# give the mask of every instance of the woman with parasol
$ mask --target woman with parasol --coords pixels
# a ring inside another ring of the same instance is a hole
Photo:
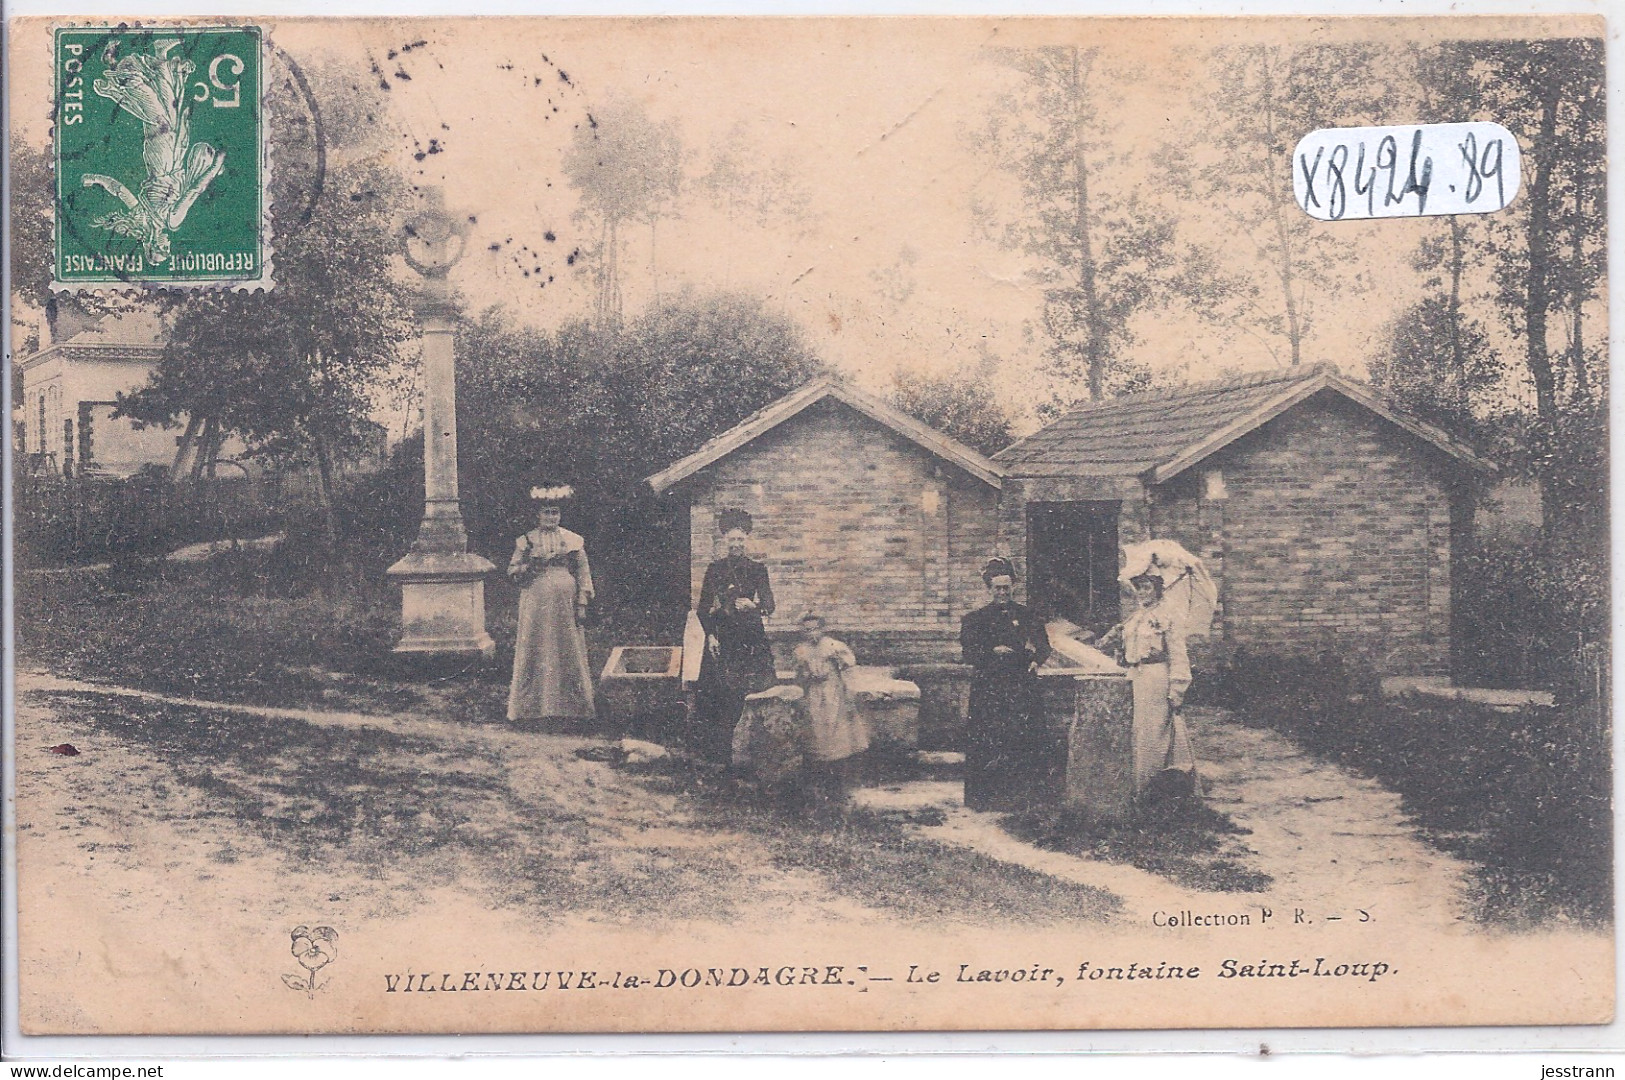
[[[1187,797],[1196,794],[1196,762],[1181,709],[1192,678],[1187,649],[1188,639],[1209,634],[1218,590],[1199,559],[1174,541],[1161,539],[1124,546],[1125,562],[1119,579],[1133,591],[1139,608],[1100,640],[1101,648],[1116,646],[1129,670],[1133,691],[1133,768],[1136,795],[1144,797],[1156,790]]]

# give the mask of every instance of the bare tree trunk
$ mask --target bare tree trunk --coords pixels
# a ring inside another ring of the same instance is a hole
[[[1467,365],[1461,331],[1461,309],[1460,292],[1464,266],[1464,226],[1457,215],[1450,215],[1449,222],[1451,242],[1450,283],[1448,309],[1451,355],[1455,385],[1453,389],[1454,403],[1460,414],[1465,415],[1469,405],[1466,374]]]
[[[333,463],[330,445],[325,435],[317,434],[312,438],[317,461],[321,507],[323,512],[324,529],[329,551],[336,551],[338,539],[333,477]]]
[[[207,417],[204,421],[201,433],[196,440],[196,453],[191,466],[190,479],[195,482],[201,481],[210,456],[209,451],[214,444],[219,423],[214,417]]]
[[[1583,179],[1577,170],[1575,181],[1574,216],[1571,253],[1572,266],[1570,339],[1569,344],[1569,361],[1572,371],[1575,396],[1582,399],[1590,397],[1590,386],[1583,341],[1583,310],[1587,295],[1584,279],[1584,202]]]
[[[1535,388],[1538,419],[1548,438],[1556,436],[1559,419],[1555,376],[1546,339],[1548,307],[1550,303],[1552,175],[1557,116],[1561,87],[1553,78],[1542,88],[1538,148],[1549,148],[1547,153],[1532,154],[1536,164],[1529,191],[1529,217],[1524,298],[1526,363]],[[1545,470],[1540,475],[1543,521],[1549,530],[1559,525],[1554,519],[1560,500],[1558,479]]]
[[[1286,210],[1279,187],[1272,176],[1264,186],[1267,196],[1280,256],[1278,273],[1282,286],[1292,365],[1299,365],[1301,361],[1302,328],[1294,291],[1293,257],[1290,236],[1286,223]],[[1274,87],[1274,80],[1269,47],[1261,49],[1262,79],[1262,118],[1265,125],[1267,156],[1268,150],[1276,145]]]
[[[219,456],[227,436],[226,431],[217,423],[205,451],[204,469],[206,477],[211,483],[216,479]]]
[[[204,418],[197,415],[190,415],[185,429],[177,444],[177,450],[169,471],[169,477],[172,483],[180,480],[186,470],[186,455],[193,449]]]
[[[1088,171],[1085,150],[1084,109],[1087,69],[1081,60],[1079,48],[1073,47],[1071,51],[1071,93],[1074,122],[1073,140],[1075,201],[1074,206],[1074,225],[1078,246],[1078,287],[1084,302],[1086,321],[1085,357],[1089,396],[1093,402],[1103,399],[1106,360],[1102,317],[1098,293],[1097,270],[1092,251],[1088,194]]]
[[[622,304],[618,265],[619,247],[618,221],[607,217],[601,225],[599,251],[599,277],[597,295],[595,299],[595,318],[600,330],[619,326],[622,314]]]

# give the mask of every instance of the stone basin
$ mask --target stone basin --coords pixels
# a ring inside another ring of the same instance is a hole
[[[848,670],[844,676],[855,710],[867,720],[873,741],[913,748],[919,744],[921,690],[917,684],[896,678],[892,668],[859,665]]]
[[[681,680],[683,649],[676,646],[623,645],[613,648],[601,674],[598,689],[601,697],[603,720],[611,735],[631,734],[659,741],[670,732],[679,729],[686,710]]]

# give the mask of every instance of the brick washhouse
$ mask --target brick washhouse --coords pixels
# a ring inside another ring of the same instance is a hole
[[[1127,396],[1078,409],[995,456],[1003,477],[1001,538],[1022,565],[1033,605],[1095,630],[1121,616],[1115,545],[1156,537],[1174,539],[1204,560],[1219,587],[1219,605],[1207,649],[1244,647],[1257,653],[1315,655],[1329,649],[1387,674],[1444,675],[1450,671],[1451,554],[1471,520],[1473,495],[1495,468],[1441,430],[1391,410],[1366,388],[1325,367],[1309,367]]]
[[[820,379],[787,396],[648,480],[655,491],[686,500],[689,508],[692,588],[721,551],[716,512],[737,505],[756,518],[751,554],[767,564],[779,604],[769,632],[785,641],[800,610],[814,608],[872,664],[957,660],[959,618],[987,599],[978,573],[987,553],[998,549],[1016,561],[1023,599],[1042,613],[1099,632],[1120,619],[1127,600],[1117,582],[1120,544],[1156,537],[1173,538],[1204,559],[1220,588],[1219,609],[1207,649],[1244,647],[1262,653],[1315,655],[1329,648],[1389,675],[1450,673],[1451,556],[1471,522],[1473,499],[1495,467],[1443,431],[1392,410],[1365,388],[1325,367],[1310,367],[1122,397],[1075,410],[989,459],[841,382]]]
[[[979,567],[996,540],[999,475],[993,463],[977,452],[843,383],[821,378],[793,392],[648,480],[655,491],[688,501],[691,540],[691,599],[696,598],[707,565],[726,554],[716,519],[721,509],[743,508],[754,517],[750,554],[767,565],[778,608],[768,625],[770,636],[782,643],[795,633],[797,616],[809,607],[825,617],[829,631],[855,647],[863,663],[958,660],[959,617],[985,602]]]

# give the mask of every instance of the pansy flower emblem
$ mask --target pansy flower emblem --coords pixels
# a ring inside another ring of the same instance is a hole
[[[311,998],[319,984],[318,973],[337,957],[337,932],[330,926],[320,926],[313,928],[302,925],[291,931],[291,953],[306,972],[305,976],[286,974],[282,976],[284,983],[292,989],[306,991]]]

